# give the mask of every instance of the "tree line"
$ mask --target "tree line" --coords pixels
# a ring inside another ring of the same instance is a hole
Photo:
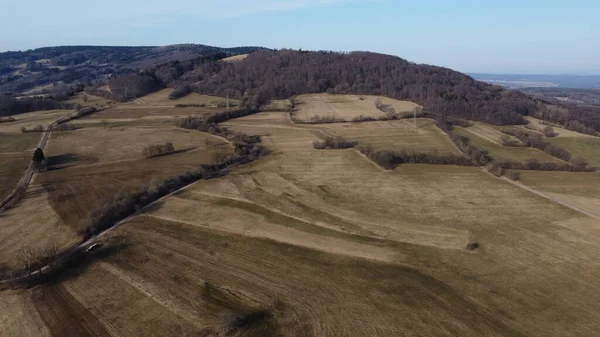
[[[327,137],[322,141],[314,141],[312,146],[316,149],[346,149],[355,147],[359,143],[355,141],[348,141],[342,137],[338,136],[336,137]]]
[[[393,169],[402,164],[428,164],[449,165],[470,166],[474,166],[473,162],[467,158],[459,155],[449,154],[440,154],[411,151],[375,151],[371,145],[360,147],[359,151],[381,167],[385,169]]]

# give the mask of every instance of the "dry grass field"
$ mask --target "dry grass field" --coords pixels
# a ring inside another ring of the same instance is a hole
[[[76,166],[54,169],[41,173],[36,177],[36,181],[43,185],[49,192],[49,201],[61,219],[75,230],[78,229],[79,221],[86,217],[89,211],[99,206],[106,200],[114,198],[119,191],[131,191],[137,189],[143,184],[148,184],[154,179],[161,179],[184,172],[189,169],[196,168],[203,164],[214,162],[216,153],[226,154],[232,151],[231,145],[218,138],[210,136],[203,136],[198,131],[200,141],[196,144],[196,148],[166,156],[154,158],[112,162],[87,166]],[[98,142],[93,152],[100,154],[105,145]],[[116,151],[113,158],[118,158],[124,153]],[[52,151],[53,143],[51,140],[48,151]],[[75,156],[74,161],[81,160]],[[105,156],[102,161],[109,160]],[[66,156],[67,161],[72,157]],[[135,153],[138,159],[139,154]]]
[[[248,54],[239,54],[241,55],[237,55],[225,58],[220,61],[225,62],[231,62],[229,63],[238,62],[244,60],[248,57]]]
[[[343,134],[346,138],[361,137],[386,149],[419,148],[444,150],[450,141],[426,119],[419,120],[419,133],[413,133],[406,121],[372,122],[359,124],[293,125],[286,113],[268,112],[229,121],[226,126],[259,136],[272,153],[257,161],[232,170],[227,176],[199,182],[163,200],[109,234],[129,238],[121,251],[73,271],[60,283],[26,291],[0,291],[0,333],[4,336],[253,336],[257,337],[328,336],[595,336],[600,328],[600,245],[600,221],[483,172],[480,168],[437,165],[402,165],[391,171],[381,169],[355,150],[315,150],[311,143],[327,134]],[[23,229],[40,235],[48,227],[32,228],[34,222],[65,223],[71,232],[90,209],[123,189],[132,189],[156,177],[171,175],[212,160],[216,151],[231,152],[231,147],[215,145],[165,157],[60,169],[39,174],[34,181],[48,191],[47,202],[57,214],[49,220],[23,220]],[[598,204],[600,175],[594,173],[522,172],[523,183],[559,198],[585,197],[591,208]],[[496,134],[480,126],[468,137],[493,146]],[[228,331],[234,317],[245,317],[254,321],[240,331]],[[10,238],[22,235],[10,228],[0,230]],[[478,249],[468,250],[468,243],[478,243]],[[476,132],[489,136],[490,140],[475,136]],[[92,151],[103,152],[100,144]]]
[[[49,203],[47,191],[41,185],[32,185],[28,190],[23,200],[15,207],[10,209],[2,214],[0,218],[0,264],[5,264],[14,267],[18,267],[18,250],[25,248],[41,248],[53,246],[60,248],[66,247],[78,241],[77,235],[68,227],[64,225]]]
[[[272,100],[268,103],[260,107],[261,112],[262,111],[287,111],[291,108],[291,104],[290,100],[285,99],[283,100]]]
[[[118,119],[158,119],[183,117],[190,115],[198,115],[210,113],[223,110],[219,108],[185,108],[163,107],[135,106],[129,106],[119,105],[112,108],[100,111],[83,117],[72,122],[75,123],[88,123],[92,121],[96,122],[100,121]]]
[[[88,106],[101,107],[107,106],[113,102],[102,97],[91,95],[87,93],[78,93],[66,102],[77,104],[84,106]],[[87,100],[84,100],[84,95],[87,96]]]
[[[565,129],[558,126],[552,126],[557,137],[579,138],[580,137],[593,137],[588,135]],[[542,132],[544,128],[548,126],[544,124],[540,120],[533,117],[524,117],[530,122],[527,126],[529,130],[533,129],[539,132]],[[525,128],[525,126],[521,126],[519,127]]]
[[[482,150],[487,150],[494,160],[519,161],[525,161],[528,159],[537,159],[541,162],[549,162],[564,163],[564,162],[540,150],[532,148],[508,147],[499,144],[480,137],[477,131],[473,132],[470,131],[471,128],[467,128],[455,127],[454,132],[467,137],[471,140],[471,144]]]
[[[53,122],[59,118],[70,114],[74,111],[70,110],[48,110],[46,111],[42,111],[26,113],[13,116],[16,120],[16,121],[4,123],[0,123],[0,133],[19,133],[22,127],[29,129],[33,128],[39,125],[41,125],[45,128]]]
[[[394,108],[397,113],[409,113],[420,106],[414,103],[406,101],[400,101],[384,97],[364,95],[342,95],[320,94],[312,94],[308,95],[301,95],[296,97],[297,103],[297,110],[294,117],[303,121],[309,121],[316,116],[325,117],[332,117],[349,121],[353,118],[362,115],[366,117],[380,117],[385,115],[385,113],[377,109],[375,103],[377,99],[381,100],[383,104],[387,104]]]
[[[0,133],[0,153],[32,151],[38,146],[41,137],[41,133]]]
[[[545,140],[568,151],[575,157],[580,157],[585,159],[592,166],[600,167],[600,137],[585,136],[570,137],[566,137],[568,136],[549,138]]]
[[[516,142],[521,143],[516,137],[510,136],[503,133],[496,127],[489,125],[477,122],[473,122],[472,125],[466,128],[470,133],[489,142],[493,143],[497,145],[502,145],[502,137],[507,137],[511,140]]]
[[[17,185],[18,181],[22,178],[22,176],[27,169],[32,157],[31,158],[31,153],[22,153],[6,154],[0,153],[0,201],[3,201],[13,190]]]
[[[145,106],[168,107],[173,107],[178,104],[204,104],[208,107],[225,106],[227,99],[222,97],[203,95],[195,93],[191,93],[183,97],[176,99],[169,99],[169,96],[174,89],[170,88],[166,88],[142,97],[134,101],[119,104],[123,106]],[[236,100],[230,98],[230,106],[236,106],[240,103]]]
[[[398,151],[403,150],[411,150],[420,152],[435,153],[449,153],[460,154],[460,152],[454,145],[445,133],[436,126],[434,121],[427,119],[417,119],[417,130],[413,129],[413,120],[404,120],[382,121],[363,123],[344,123],[326,124],[315,126],[331,135],[341,136],[349,140],[359,141],[359,145],[372,145],[377,151],[388,150]]]
[[[75,165],[88,164],[99,164],[120,161],[143,159],[142,150],[149,145],[169,142],[173,143],[176,151],[190,151],[197,148],[205,149],[209,143],[211,146],[224,145],[226,141],[208,134],[188,130],[178,129],[174,127],[134,127],[127,126],[110,128],[96,127],[88,127],[74,131],[52,132],[45,155],[52,161],[53,157],[60,161],[62,157],[71,156],[69,164]]]
[[[561,201],[588,211],[593,213],[600,214],[600,173],[548,172],[543,172],[521,171],[521,182],[527,186],[531,187]]]

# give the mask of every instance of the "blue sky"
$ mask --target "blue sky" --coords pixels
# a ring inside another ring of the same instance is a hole
[[[17,50],[56,45],[162,45],[180,43],[197,43],[220,46],[257,45],[274,48],[326,49],[343,51],[364,50],[393,54],[415,62],[439,65],[465,72],[516,73],[600,73],[600,0],[519,0],[492,1],[488,0],[416,0],[412,1],[392,0],[136,0],[108,0],[87,2],[71,0],[42,1],[0,0],[0,51]]]

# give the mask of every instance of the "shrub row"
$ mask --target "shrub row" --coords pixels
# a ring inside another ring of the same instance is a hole
[[[401,164],[406,164],[410,163],[415,164],[426,164],[451,165],[468,166],[474,166],[474,164],[468,159],[462,156],[458,156],[453,154],[434,154],[411,151],[401,151],[397,152],[391,151],[376,151],[370,146],[362,147],[358,150],[381,167],[385,169],[392,169]]]
[[[529,159],[524,162],[502,161],[495,162],[492,166],[492,170],[502,169],[525,170],[550,171],[558,171],[581,172],[592,172],[596,171],[596,168],[585,165],[574,165],[567,163],[563,163],[541,162],[536,159]]]
[[[163,144],[158,144],[150,145],[146,147],[142,150],[142,155],[147,158],[156,157],[170,154],[174,152],[175,150],[173,145],[171,142],[167,142]]]
[[[545,143],[541,135],[533,134],[525,131],[512,129],[505,129],[501,131],[508,135],[513,136],[520,140],[525,146],[530,147],[536,148],[545,152],[550,155],[565,161],[569,162],[572,158],[571,154],[567,151],[561,148],[546,142]],[[547,131],[550,132],[554,131]]]
[[[3,123],[16,121],[16,119],[12,117],[0,117],[0,123]]]
[[[484,166],[491,162],[492,160],[491,156],[485,151],[481,150],[470,144],[470,139],[467,137],[455,134],[452,131],[452,127],[459,124],[465,126],[471,125],[466,121],[456,120],[451,121],[438,118],[436,121],[436,125],[443,131],[447,134],[456,146],[472,160],[475,165]]]
[[[359,143],[355,141],[348,141],[341,137],[328,137],[323,141],[314,141],[312,146],[316,149],[346,149],[355,147]]]
[[[28,129],[25,127],[24,126],[20,128],[20,130],[22,133],[33,132],[44,132],[45,130],[45,129],[42,125],[38,125],[30,129]]]
[[[68,131],[75,130],[78,128],[74,125],[69,123],[62,123],[64,124],[59,124],[51,127],[51,131]]]

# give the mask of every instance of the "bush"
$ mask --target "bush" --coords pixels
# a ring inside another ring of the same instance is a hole
[[[171,100],[180,98],[188,95],[192,91],[190,86],[189,83],[184,83],[182,84],[181,84],[176,88],[169,94],[169,99]]]
[[[142,154],[144,157],[148,158],[162,156],[166,155],[171,154],[176,151],[175,150],[173,144],[170,142],[165,142],[167,143],[163,144],[150,145],[143,149]]]
[[[554,137],[558,135],[551,126],[546,126],[543,130],[543,134],[547,137],[549,138]]]
[[[323,141],[314,141],[312,146],[316,149],[342,149],[353,148],[359,143],[355,141],[348,141],[341,137],[328,137]]]
[[[62,123],[64,124],[59,124],[52,127],[51,130],[54,131],[67,131],[76,130],[77,128],[75,125],[67,123]]]
[[[311,124],[320,124],[335,123],[339,123],[346,122],[344,119],[338,118],[334,116],[312,116],[309,121],[295,121],[296,123]]]
[[[506,175],[508,178],[514,181],[516,181],[520,180],[520,176],[521,176],[520,172],[512,171],[508,171],[508,173]]]
[[[377,119],[373,117],[360,115],[356,117],[354,117],[350,120],[353,122],[361,122],[376,121]]]
[[[501,131],[508,135],[513,136],[520,140],[524,145],[524,146],[536,148],[545,152],[552,156],[568,162],[571,160],[571,155],[568,151],[546,142],[543,140],[542,136],[528,132],[520,130],[510,129],[506,129]],[[552,130],[548,132],[553,132]]]

